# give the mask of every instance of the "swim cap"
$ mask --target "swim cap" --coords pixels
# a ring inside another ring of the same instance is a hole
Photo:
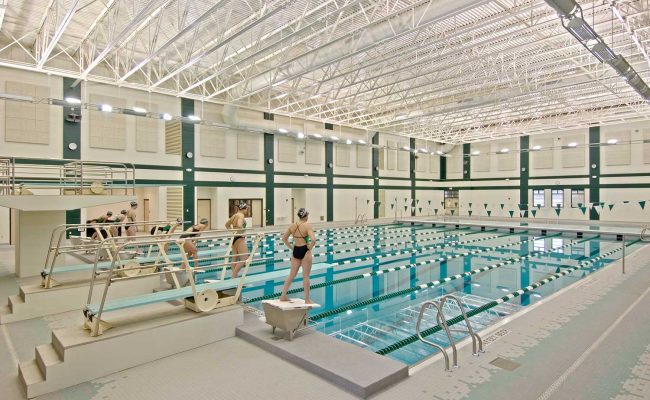
[[[180,217],[176,219],[176,222],[179,224],[183,222],[181,218]]]
[[[113,214],[113,212],[111,211],[107,211],[106,215],[108,216],[112,216]]]
[[[127,210],[121,210],[121,212],[120,213],[124,215],[128,214],[127,213]]]
[[[247,203],[243,202],[240,202],[238,208],[239,206],[240,211],[242,209],[246,209],[248,207]]]
[[[139,205],[138,204],[137,201],[131,201],[130,204],[132,207],[135,206]]]
[[[309,212],[304,208],[300,208],[297,213],[297,214],[299,218],[303,218],[309,215]]]
[[[202,224],[207,225],[209,221],[208,220],[207,218],[203,218],[200,220],[200,224]]]

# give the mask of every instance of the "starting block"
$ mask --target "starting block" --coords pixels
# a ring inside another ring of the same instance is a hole
[[[307,304],[301,299],[290,299],[289,301],[269,300],[262,301],[265,315],[262,319],[268,324],[272,326],[272,332],[275,334],[276,327],[289,333],[289,340],[293,340],[294,335],[302,326],[306,326],[308,313],[311,309],[321,307],[317,304]]]

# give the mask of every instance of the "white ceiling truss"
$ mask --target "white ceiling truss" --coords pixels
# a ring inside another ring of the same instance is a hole
[[[442,142],[458,143],[584,127],[590,124],[608,124],[649,119],[650,106],[609,67],[601,63],[562,27],[554,10],[541,0],[128,0],[0,0],[7,7],[0,31],[0,65],[46,72],[80,79],[227,104],[235,104],[285,115]],[[604,1],[580,1],[585,19],[615,52],[624,56],[646,82],[650,82],[648,43],[650,39],[650,0]]]

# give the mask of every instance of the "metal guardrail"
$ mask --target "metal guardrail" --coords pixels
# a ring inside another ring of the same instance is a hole
[[[453,367],[458,368],[457,357],[457,352],[456,343],[451,332],[461,332],[468,333],[472,339],[473,351],[473,356],[478,356],[480,352],[483,352],[483,344],[480,336],[473,331],[471,324],[464,310],[463,304],[456,296],[450,295],[445,295],[437,301],[427,301],[422,304],[416,325],[416,333],[420,341],[437,349],[442,353],[445,361],[445,370],[449,372],[449,356],[443,347],[424,338],[421,333],[421,323],[427,309],[432,308],[436,309],[436,321],[445,333],[448,339],[452,351]],[[462,319],[465,323],[467,329],[451,329],[448,324],[446,316],[444,314],[444,307],[447,301],[452,301],[458,305]]]
[[[0,195],[18,195],[33,194],[32,190],[37,189],[57,190],[59,195],[135,195],[135,166],[130,163],[120,163],[71,160],[60,165],[34,163],[24,159],[12,157],[0,157]]]

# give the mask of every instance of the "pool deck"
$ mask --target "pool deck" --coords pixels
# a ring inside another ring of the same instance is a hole
[[[650,246],[646,246],[627,256],[625,275],[621,274],[620,261],[615,262],[571,286],[504,320],[481,334],[489,343],[484,354],[474,358],[465,342],[459,349],[459,368],[445,373],[439,356],[411,368],[409,378],[370,397],[374,399],[499,399],[515,397],[519,399],[606,399],[629,400],[650,399],[650,306]],[[280,399],[352,399],[359,398],[296,365],[239,338],[235,337],[152,362],[44,396],[38,399],[154,400],[179,398]],[[35,346],[49,342],[51,329],[82,324],[81,312],[75,311],[0,326],[0,385],[5,400],[25,399],[17,379],[17,363],[33,359]],[[0,245],[0,299],[18,292],[18,286],[13,270],[13,247]],[[345,363],[346,354],[340,354],[341,362]]]

